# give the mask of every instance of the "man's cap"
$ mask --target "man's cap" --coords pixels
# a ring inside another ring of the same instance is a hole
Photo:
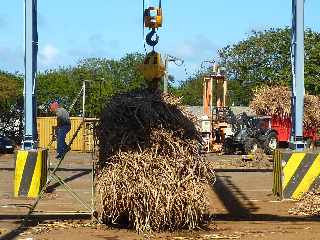
[[[50,103],[49,107],[51,111],[55,111],[59,106],[59,103],[56,101],[54,101]]]

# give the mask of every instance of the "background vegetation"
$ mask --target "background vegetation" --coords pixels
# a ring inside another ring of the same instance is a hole
[[[54,99],[59,100],[67,109],[80,90],[83,81],[87,79],[87,99],[86,110],[88,115],[93,117],[98,116],[106,101],[111,96],[120,92],[132,90],[144,85],[143,78],[137,67],[142,63],[144,55],[139,53],[128,54],[121,59],[91,58],[80,60],[76,66],[63,67],[38,73],[37,99],[38,103],[38,116],[48,115],[48,103]],[[255,88],[263,84],[272,85],[285,85],[290,86],[292,77],[290,49],[291,43],[291,28],[286,28],[254,31],[244,40],[219,50],[218,64],[226,68],[227,73],[230,104],[235,105],[248,105],[252,97],[252,93]],[[21,118],[23,110],[23,75],[0,72],[0,133],[13,134],[8,124],[12,118]],[[305,33],[305,87],[307,92],[316,95],[320,95],[320,33],[307,29]],[[202,105],[202,84],[203,76],[209,73],[211,69],[201,69],[177,86],[173,84],[175,79],[170,75],[169,90],[174,94],[182,97],[184,105]],[[71,114],[76,115],[81,114],[81,105],[79,101]]]

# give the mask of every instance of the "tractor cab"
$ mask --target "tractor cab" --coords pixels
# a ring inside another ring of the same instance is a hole
[[[249,154],[254,152],[259,148],[263,149],[267,154],[271,154],[277,147],[278,143],[276,131],[271,128],[271,117],[265,116],[249,116],[245,113],[241,113],[233,118],[233,120],[231,123],[233,135],[226,137],[224,145],[225,152],[230,152],[241,151],[245,154]]]

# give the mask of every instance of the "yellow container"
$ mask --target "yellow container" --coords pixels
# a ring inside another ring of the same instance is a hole
[[[48,148],[52,150],[57,148],[56,147],[55,130],[57,122],[55,117],[37,117],[37,126],[39,142],[39,147]],[[94,124],[99,120],[94,118],[86,118],[84,123],[73,142],[71,146],[71,150],[76,151],[89,152],[93,150],[94,144],[94,140],[93,134]],[[66,140],[67,145],[72,137],[74,135],[82,121],[82,117],[71,117],[71,129],[67,135]]]

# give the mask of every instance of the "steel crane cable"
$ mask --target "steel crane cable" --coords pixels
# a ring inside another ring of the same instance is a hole
[[[173,58],[173,61],[176,66],[181,67],[181,65],[184,69],[185,74],[188,79],[189,75],[186,67],[185,61],[183,59],[172,56],[169,55],[169,57]]]
[[[175,65],[179,66],[179,67],[183,65],[184,61],[183,59],[179,58],[173,56],[168,54],[168,56],[167,54],[168,58],[172,58],[168,60],[175,63]]]
[[[145,0],[143,0],[142,14],[143,12],[142,16],[143,22],[142,20],[143,26],[142,25],[143,35],[143,45],[145,53],[145,55],[147,55],[147,51],[145,41],[145,12],[144,14],[145,8]]]
[[[167,60],[171,62],[173,62],[176,66],[181,67],[185,68],[184,69],[184,73],[185,71],[186,78],[190,78],[190,76],[189,76],[185,62],[182,58],[175,57],[171,55],[167,54],[167,58],[171,58]]]

